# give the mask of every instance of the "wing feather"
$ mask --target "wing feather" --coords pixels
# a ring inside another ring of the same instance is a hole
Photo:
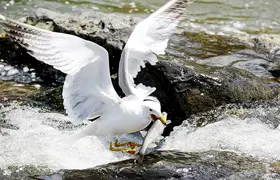
[[[48,31],[13,20],[0,15],[0,25],[2,25],[8,29],[7,34],[16,42],[28,50],[29,54],[38,60],[50,65],[59,70],[67,74],[63,89],[64,106],[68,115],[73,122],[77,123],[95,114],[102,114],[102,109],[109,103],[116,103],[120,101],[120,98],[113,87],[110,76],[108,52],[102,47],[92,42],[84,40],[78,37],[70,35]]]
[[[127,95],[134,94],[140,97],[144,98],[149,95],[157,89],[150,87],[144,86],[143,84],[139,85],[134,85],[134,79],[141,70],[141,67],[145,69],[145,63],[148,62],[152,65],[156,64],[158,60],[156,55],[164,54],[167,46],[170,35],[172,34],[180,21],[183,17],[185,9],[190,2],[190,0],[171,0],[147,18],[139,23],[135,28],[128,41],[122,53],[119,69],[119,84],[123,91]]]

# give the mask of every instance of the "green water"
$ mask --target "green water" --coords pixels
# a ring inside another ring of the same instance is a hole
[[[185,28],[196,30],[208,31],[217,33],[218,32],[227,32],[257,34],[261,33],[276,34],[280,33],[280,0],[196,0],[187,10],[187,16],[185,22]],[[166,0],[67,0],[69,1],[61,0],[0,0],[0,12],[11,17],[15,17],[16,18],[27,15],[39,7],[47,8],[59,12],[67,12],[75,14],[84,11],[91,11],[114,12],[130,14],[137,16],[149,14],[166,2]]]
[[[109,12],[132,13],[142,14],[149,13],[154,9],[158,7],[163,4],[165,0],[140,1],[140,0],[135,1],[121,0],[67,0],[69,1],[63,0],[6,0],[2,0],[0,3],[0,12],[4,12],[4,14],[14,15],[15,16],[19,16],[23,14],[27,14],[37,8],[40,7],[46,8],[61,12],[73,12],[71,13],[79,12],[87,10]]]

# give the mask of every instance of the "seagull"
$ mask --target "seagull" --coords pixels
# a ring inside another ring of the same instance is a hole
[[[148,126],[151,122],[159,119],[164,124],[166,124],[166,120],[162,114],[160,101],[155,97],[150,96],[156,89],[156,88],[134,83],[134,79],[147,62],[154,66],[158,61],[157,55],[165,54],[165,50],[167,46],[169,38],[183,17],[186,6],[190,3],[190,0],[170,0],[160,8],[145,19],[137,24],[129,38],[122,52],[119,67],[118,75],[119,85],[126,97],[121,98],[115,90],[112,84],[109,68],[109,58],[107,50],[93,42],[85,40],[76,36],[62,33],[53,32],[35,27],[0,15],[0,25],[7,28],[5,34],[28,51],[29,54],[38,60],[43,62],[66,74],[62,95],[64,107],[69,118],[73,124],[78,124],[90,118],[95,120],[88,125],[74,136],[75,140],[87,136],[120,136],[142,130]],[[140,145],[133,142],[119,143],[117,138],[113,147],[111,142],[109,149],[113,151],[120,151],[135,154],[135,147]],[[131,148],[117,148],[125,145]]]

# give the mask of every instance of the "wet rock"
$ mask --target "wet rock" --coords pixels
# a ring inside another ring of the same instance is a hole
[[[18,101],[26,101],[31,100],[27,97],[30,97],[38,92],[39,92],[38,87],[35,85],[19,84],[21,83],[10,82],[0,81],[0,90],[1,88],[0,95],[0,104],[4,104],[15,100]]]
[[[254,45],[254,49],[257,53],[262,54],[265,56],[268,61],[270,61],[270,64],[266,66],[266,69],[275,77],[280,77],[280,36],[278,35],[262,35],[251,38]]]
[[[249,157],[242,157],[230,152],[217,152],[213,151],[197,153],[186,153],[170,151],[159,151],[145,157],[145,161],[141,164],[135,164],[133,160],[118,162],[100,166],[91,169],[79,170],[62,170],[55,174],[48,176],[37,176],[38,179],[53,180],[57,178],[65,180],[84,179],[93,179],[97,180],[106,179],[112,179],[125,180],[131,179],[140,180],[151,179],[155,180],[160,179],[197,179],[201,180],[222,179],[241,179],[256,179],[273,174],[266,171],[265,164]]]
[[[33,105],[39,106],[43,106],[47,108],[52,111],[55,111],[63,113],[65,112],[63,103],[62,92],[63,86],[58,86],[60,87],[46,89],[45,91],[41,92],[31,96],[32,99],[36,101],[34,103]]]
[[[250,48],[250,44],[243,40],[236,37],[229,36],[215,35],[208,34],[204,32],[194,32],[182,31],[176,33],[171,36],[168,47],[167,52],[173,56],[186,57],[191,57],[195,59],[205,59],[218,56],[229,55],[235,52],[238,52],[243,49]]]
[[[204,66],[191,62],[161,61],[155,67],[146,69],[140,73],[139,78],[147,84],[157,87],[157,91],[153,94],[162,102],[163,110],[167,112],[171,120],[171,124],[165,129],[165,135],[169,134],[173,127],[181,124],[183,120],[184,120],[192,114],[208,111],[222,105],[232,103],[253,102],[251,101],[272,99],[277,97],[279,93],[279,83],[262,78],[256,76],[246,71],[231,67],[210,67]]]
[[[280,59],[280,51],[279,53],[280,47],[280,36],[278,35],[260,35],[252,38],[253,46],[254,46],[254,50],[259,53],[262,54],[266,55],[267,58],[272,61],[277,60],[279,61]]]
[[[279,54],[278,50],[280,46],[279,41],[279,37],[269,37],[262,35],[251,37],[252,36],[240,37],[235,37],[227,35],[213,35],[201,32],[181,32],[181,33],[173,35],[171,40],[169,43],[168,52],[174,56],[188,58],[195,62],[199,64],[205,65],[213,67],[223,67],[227,66],[245,70],[254,74],[261,77],[280,77],[273,71],[279,67],[279,62],[278,58]]]
[[[19,180],[17,179],[26,180],[34,180],[33,176],[40,173],[45,174],[52,173],[45,167],[38,167],[26,165],[25,167],[9,167],[6,169],[0,169],[0,179],[3,180]]]
[[[9,77],[5,71],[5,74],[0,74],[1,80],[5,80],[14,81],[22,83],[37,83],[49,85],[54,85],[63,83],[65,75],[59,71],[56,70],[50,66],[38,61],[34,58],[27,54],[26,50],[17,45],[7,38],[0,38],[0,57],[3,61],[3,66],[10,66],[14,69],[16,69],[19,73]],[[33,71],[27,72],[23,72],[25,67],[29,68]]]
[[[246,35],[233,37],[232,35],[214,35],[201,32],[181,32],[173,35],[169,43],[168,52],[174,56],[181,57],[191,57],[193,61],[203,65],[218,67],[223,67],[227,66],[234,67],[248,71],[258,76],[275,77],[279,77],[280,44],[280,37],[277,35]]]

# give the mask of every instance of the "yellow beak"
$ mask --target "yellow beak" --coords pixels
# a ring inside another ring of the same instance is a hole
[[[162,122],[162,124],[166,125],[166,123],[167,123],[165,118],[162,114],[160,117],[157,118]]]

